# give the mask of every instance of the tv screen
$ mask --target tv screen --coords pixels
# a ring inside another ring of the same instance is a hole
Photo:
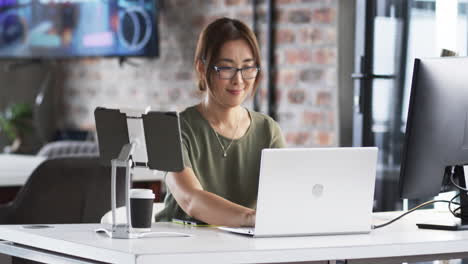
[[[55,58],[101,56],[158,56],[157,15],[156,0],[0,0],[0,58]]]

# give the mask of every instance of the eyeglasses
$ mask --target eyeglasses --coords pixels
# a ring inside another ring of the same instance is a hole
[[[258,66],[252,66],[240,68],[225,66],[222,67],[214,66],[215,71],[217,72],[220,79],[230,80],[231,79],[236,75],[239,70],[243,79],[251,79],[255,78],[260,70]]]

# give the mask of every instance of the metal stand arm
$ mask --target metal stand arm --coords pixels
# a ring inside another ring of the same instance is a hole
[[[125,145],[122,149],[117,159],[112,159],[111,192],[112,222],[112,232],[105,232],[113,238],[121,238],[126,239],[133,238],[137,238],[137,235],[131,232],[131,210],[130,195],[131,183],[130,170],[133,162],[131,159],[131,155],[132,155],[136,145],[135,143],[131,143]],[[126,171],[125,176],[125,200],[126,212],[127,224],[117,224],[116,219],[116,176],[118,167],[125,167]]]

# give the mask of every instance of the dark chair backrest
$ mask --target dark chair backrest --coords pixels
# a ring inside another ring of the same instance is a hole
[[[8,218],[8,223],[2,224],[44,224],[67,223],[98,223],[103,215],[111,209],[110,194],[111,168],[100,165],[98,158],[84,157],[62,158],[46,160],[35,170],[10,205],[11,214]],[[124,169],[119,169],[117,180],[117,206],[124,206]]]
[[[90,141],[63,140],[61,141],[57,141],[48,143],[41,148],[36,155],[46,157],[50,159],[52,158],[69,157],[99,157],[99,151],[98,144],[94,142]]]

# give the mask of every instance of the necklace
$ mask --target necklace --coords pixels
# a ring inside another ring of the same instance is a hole
[[[239,125],[239,120],[238,122],[235,131],[231,140],[231,141],[226,148],[224,146],[221,141],[217,132],[212,128],[219,143],[223,151],[223,157],[226,158],[227,156],[227,152],[233,143],[234,141],[235,136],[236,136]]]
[[[225,149],[225,147],[222,143],[219,137],[219,135],[214,128],[210,125],[210,126],[215,134],[216,137],[222,149],[223,153],[223,157],[226,158],[227,156],[227,152],[232,145],[236,136],[239,127],[240,121],[240,116],[238,116],[238,118],[236,128],[232,137],[231,141]]]

